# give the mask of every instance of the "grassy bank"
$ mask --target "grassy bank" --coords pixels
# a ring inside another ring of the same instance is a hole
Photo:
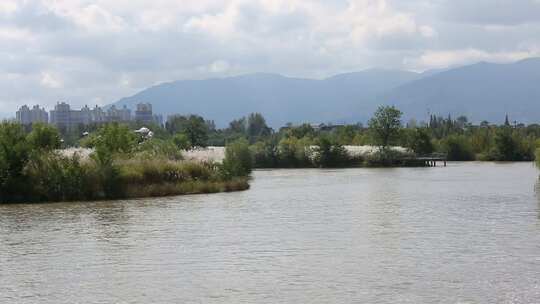
[[[0,125],[0,203],[83,201],[147,197],[238,191],[248,189],[251,169],[251,160],[247,143],[239,142],[231,144],[226,148],[225,157],[222,163],[190,161],[183,160],[179,148],[162,141],[139,137],[126,127],[118,125],[109,125],[104,127],[92,138],[88,138],[88,146],[93,149],[91,154],[83,156],[77,154],[65,155],[59,151],[60,138],[55,128],[47,126],[36,126],[30,134],[26,134],[18,124],[4,123]]]

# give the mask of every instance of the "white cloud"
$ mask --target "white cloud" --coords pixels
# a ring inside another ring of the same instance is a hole
[[[56,89],[64,87],[63,86],[63,84],[61,80],[56,76],[55,76],[50,72],[42,72],[41,77],[41,83],[44,87],[52,89]]]
[[[468,1],[390,0],[113,0],[0,0],[0,108],[30,101],[52,105],[58,100],[68,100],[77,105],[93,102],[108,103],[156,83],[181,79],[195,79],[254,72],[275,72],[293,76],[322,77],[340,72],[359,70],[371,67],[404,68],[419,70],[480,61],[506,62],[540,54],[540,22],[536,21],[538,0],[492,0],[503,4],[504,10],[491,5],[491,0]],[[484,10],[486,14],[475,14],[476,10]]]
[[[514,62],[520,60],[536,56],[540,56],[540,52],[537,50],[515,51],[503,52],[491,52],[475,49],[464,49],[460,50],[436,51],[426,51],[418,58],[407,62],[413,66],[423,68],[443,68],[453,66],[473,63],[481,61],[500,63]]]

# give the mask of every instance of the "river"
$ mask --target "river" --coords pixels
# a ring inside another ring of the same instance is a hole
[[[450,163],[448,167],[428,168],[317,170],[272,170],[255,172],[251,190],[244,192],[123,201],[0,206],[0,303],[540,303],[540,205],[536,190],[539,172],[531,163]]]

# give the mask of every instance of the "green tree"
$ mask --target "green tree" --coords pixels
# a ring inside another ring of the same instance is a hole
[[[315,151],[315,164],[320,167],[324,168],[339,167],[346,165],[349,159],[349,156],[345,148],[340,144],[337,141],[333,140],[327,136],[324,136],[319,138],[316,150]]]
[[[275,168],[279,166],[279,152],[277,140],[277,137],[270,137],[270,138],[257,142],[250,147],[253,157],[253,163],[256,168]]]
[[[375,113],[373,117],[369,122],[369,128],[373,138],[375,144],[379,146],[383,152],[387,151],[389,147],[398,137],[402,126],[401,121],[402,112],[394,107],[392,106],[381,106]]]
[[[448,160],[455,161],[467,161],[474,160],[475,157],[470,144],[465,136],[461,135],[451,135],[444,140],[442,144],[442,148],[443,152],[447,153]]]
[[[305,123],[301,125],[296,127],[292,127],[292,126],[286,129],[286,131],[285,136],[290,137],[295,137],[299,139],[306,137],[308,137],[312,138],[316,136],[316,132],[314,128],[309,124]]]
[[[39,123],[32,126],[32,131],[28,134],[27,139],[32,148],[41,150],[50,151],[55,149],[59,149],[61,145],[61,141],[60,134],[57,129],[51,126],[44,124]]]
[[[167,122],[166,127],[168,131],[172,134],[180,133],[186,135],[190,142],[193,147],[205,147],[209,138],[209,128],[207,123],[202,116],[195,115],[191,115],[189,116],[176,116],[172,118]]]
[[[426,130],[421,128],[416,128],[411,130],[407,137],[407,147],[409,148],[418,155],[424,155],[432,153],[434,149],[433,143],[431,142],[431,138]]]
[[[187,135],[182,133],[178,133],[173,136],[172,141],[177,148],[181,150],[189,150],[192,146]]]
[[[226,146],[225,158],[222,164],[222,171],[225,178],[243,177],[247,176],[251,173],[252,169],[252,157],[251,153],[249,149],[249,143],[244,139],[240,139]]]
[[[111,123],[103,126],[86,141],[86,146],[94,148],[101,151],[113,154],[127,154],[131,153],[137,144],[138,140],[138,137],[128,126],[116,123]]]
[[[267,126],[265,118],[259,113],[253,113],[248,116],[247,122],[247,129],[246,129],[248,137],[249,137],[251,142],[255,141],[259,138],[269,136],[273,130]]]
[[[9,123],[5,122],[0,125],[0,202],[4,202],[19,201],[24,199],[24,194],[27,193],[28,182],[24,175],[23,171],[30,158],[31,152],[31,148],[26,139],[26,136],[21,125],[14,123]]]

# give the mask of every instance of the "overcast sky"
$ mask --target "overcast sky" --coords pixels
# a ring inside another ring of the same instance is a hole
[[[540,55],[540,0],[254,0],[0,0],[0,114],[14,116],[15,109],[24,104],[41,104],[49,108],[59,100],[66,100],[77,106],[109,103],[157,83],[183,79],[198,79],[256,72],[273,72],[285,75],[318,78],[342,72],[356,71],[374,67],[414,70],[419,71],[482,61],[507,62]]]

